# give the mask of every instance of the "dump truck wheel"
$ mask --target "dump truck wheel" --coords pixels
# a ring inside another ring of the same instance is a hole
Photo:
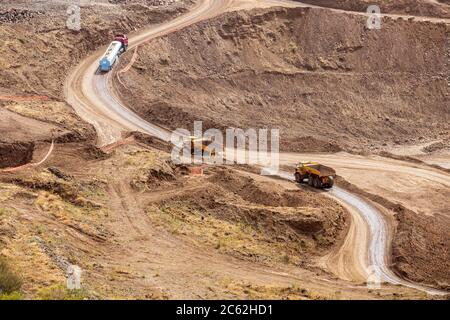
[[[313,186],[314,188],[318,188],[318,178],[315,176],[313,176]]]
[[[308,180],[308,185],[310,186],[314,186],[314,177],[313,175],[309,175]]]
[[[322,188],[323,184],[322,186],[322,182],[320,178],[321,177],[316,177],[316,183],[315,187],[319,189]]]
[[[301,175],[299,173],[295,173],[295,180],[297,183],[301,183],[302,182]]]
[[[330,179],[330,183],[329,184],[331,189],[334,185],[334,179]]]

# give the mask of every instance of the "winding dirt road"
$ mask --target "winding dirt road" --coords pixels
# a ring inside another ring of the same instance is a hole
[[[115,73],[101,74],[97,73],[98,61],[106,48],[101,48],[74,69],[66,81],[65,92],[67,101],[85,121],[92,124],[98,133],[98,146],[104,146],[117,142],[124,131],[140,131],[166,141],[170,141],[170,132],[160,127],[147,122],[126,107],[112,90],[111,81]],[[323,259],[323,264],[345,280],[364,282],[370,272],[369,267],[373,265],[380,271],[382,281],[403,285],[435,294],[441,292],[407,282],[395,275],[388,267],[389,230],[385,217],[374,207],[362,199],[340,188],[336,188],[328,194],[343,204],[352,215],[352,225],[345,241],[339,251],[331,254]],[[203,20],[209,19],[231,10],[252,9],[256,7],[293,6],[314,7],[297,2],[269,0],[260,1],[238,0],[201,0],[186,14],[171,21],[134,34],[130,38],[130,50],[149,40],[166,35]],[[410,171],[404,165],[388,163],[384,160],[376,159],[368,159],[348,156],[345,160],[345,165],[332,155],[325,155],[321,158],[316,155],[310,157],[328,164],[340,166],[345,170],[349,166],[353,169],[358,168],[400,171]],[[292,164],[306,156],[296,154],[280,154],[281,163]],[[450,187],[449,175],[433,171],[431,178]],[[429,171],[414,167],[415,174],[429,179]],[[447,20],[421,17],[417,20],[426,20],[450,23]],[[279,173],[282,177],[291,180],[293,175],[287,173]],[[393,17],[409,18],[407,16],[389,15]],[[365,14],[351,12],[345,14]]]

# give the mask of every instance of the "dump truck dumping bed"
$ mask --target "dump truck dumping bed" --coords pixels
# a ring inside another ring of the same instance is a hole
[[[310,168],[315,170],[319,173],[318,175],[319,177],[328,176],[334,176],[336,175],[336,171],[333,169],[327,166],[320,164],[312,164],[314,165],[309,165]]]

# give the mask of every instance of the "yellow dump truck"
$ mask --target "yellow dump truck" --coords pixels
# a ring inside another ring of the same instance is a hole
[[[211,152],[208,146],[213,142],[212,139],[202,138],[194,137],[196,136],[191,136],[190,139],[190,146],[191,154],[193,155],[197,152],[202,154],[204,156],[215,156],[216,154],[215,149]]]
[[[309,185],[315,188],[332,188],[336,177],[336,171],[329,167],[320,164],[316,162],[300,162],[295,171],[295,181],[299,183],[304,183],[306,179]]]

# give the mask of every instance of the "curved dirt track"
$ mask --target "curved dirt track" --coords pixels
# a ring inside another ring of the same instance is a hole
[[[389,245],[388,228],[386,220],[383,215],[377,209],[361,198],[352,194],[341,188],[335,187],[329,194],[347,207],[352,216],[352,222],[351,228],[346,240],[350,239],[350,245],[347,249],[345,242],[336,255],[327,260],[340,274],[348,274],[348,281],[352,278],[355,272],[351,270],[366,270],[366,276],[372,276],[372,281],[388,282],[392,284],[405,286],[426,292],[430,294],[446,294],[446,292],[418,285],[402,279],[395,275],[388,267],[388,251]],[[354,249],[356,247],[360,254],[354,256],[345,254]],[[357,245],[368,239],[368,247]],[[347,256],[354,260],[353,263],[347,263]],[[364,262],[368,263],[365,265],[361,264]],[[350,268],[350,273],[347,269]]]
[[[388,250],[389,246],[388,225],[385,218],[382,213],[373,206],[363,199],[341,188],[335,186],[332,190],[329,190],[326,194],[336,200],[341,204],[350,212],[352,220],[349,231],[341,247],[322,258],[319,264],[326,267],[338,276],[343,280],[364,282],[369,280],[374,281],[387,282],[396,285],[400,285],[427,292],[429,294],[437,295],[446,294],[446,292],[418,285],[402,279],[395,275],[388,267]],[[280,171],[274,174],[286,180],[295,181],[292,173]]]
[[[122,104],[111,89],[111,78],[115,73],[103,74],[97,74],[98,61],[105,48],[101,48],[76,67],[67,79],[65,91],[67,100],[84,120],[92,124],[97,130],[99,146],[104,146],[120,140],[122,131],[141,131],[166,141],[170,141],[170,132],[158,126],[148,123]],[[336,198],[348,208],[352,215],[352,226],[343,246],[339,251],[324,259],[324,264],[333,269],[335,273],[344,279],[355,281],[363,281],[367,279],[367,268],[371,265],[376,265],[381,274],[381,280],[395,284],[400,284],[433,293],[440,293],[436,290],[429,289],[409,283],[397,277],[389,270],[387,262],[388,234],[387,224],[382,214],[363,200],[341,189],[337,188],[329,195]],[[163,36],[200,21],[211,18],[229,10],[250,9],[257,7],[268,7],[277,5],[314,7],[296,2],[271,0],[263,1],[233,0],[201,0],[190,12],[172,21],[140,32],[130,37],[130,49],[157,37]],[[354,164],[362,168],[377,166],[382,170],[410,170],[400,166],[389,166],[364,159],[355,159]],[[279,156],[282,162],[291,164],[298,160],[299,155],[291,154],[283,154]],[[444,184],[450,185],[449,177],[433,172],[433,178]],[[423,20],[449,23],[449,20],[420,17],[416,20]],[[419,168],[415,174],[428,176],[430,172],[423,172]],[[408,18],[408,16],[388,15],[392,17]],[[365,14],[352,12],[347,14]],[[333,161],[332,155],[327,160]],[[314,159],[321,161],[316,155]],[[339,12],[345,11],[332,9]],[[361,241],[367,245],[361,245]]]

